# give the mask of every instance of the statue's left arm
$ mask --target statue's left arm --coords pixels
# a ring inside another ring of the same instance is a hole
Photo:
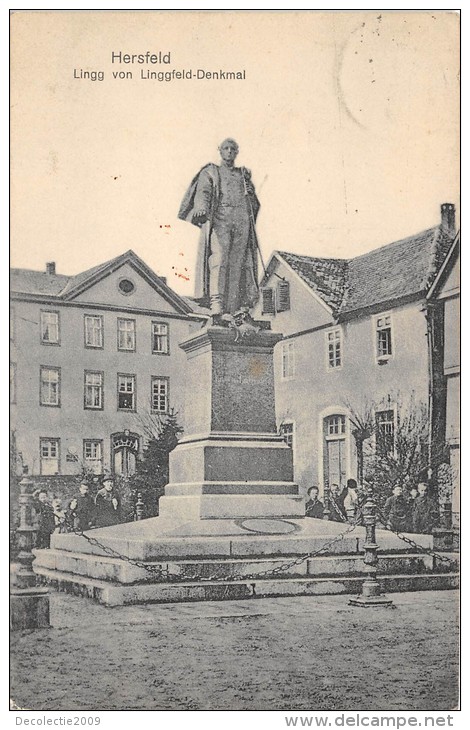
[[[260,203],[257,197],[254,186],[251,179],[251,171],[246,168],[242,168],[242,173],[244,177],[246,194],[249,198],[251,207],[255,221],[256,221],[257,217],[260,207]]]

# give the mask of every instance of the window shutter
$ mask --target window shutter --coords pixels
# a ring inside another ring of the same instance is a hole
[[[277,289],[277,312],[288,311],[290,308],[290,286],[288,281],[282,281],[278,282]]]
[[[274,290],[271,288],[261,288],[262,302],[262,314],[275,314]]]

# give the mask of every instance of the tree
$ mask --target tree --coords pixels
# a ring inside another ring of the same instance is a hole
[[[140,426],[147,440],[143,453],[142,459],[136,462],[136,473],[127,480],[127,487],[130,492],[131,502],[135,506],[139,492],[145,505],[145,516],[153,516],[158,514],[158,499],[163,495],[165,486],[169,480],[169,454],[177,445],[179,435],[183,433],[183,428],[179,425],[176,411],[172,410],[165,416],[150,413],[139,415]]]
[[[372,487],[381,505],[391,493],[394,486],[400,485],[406,489],[417,485],[419,473],[428,468],[431,475],[431,484],[437,491],[438,485],[437,477],[440,465],[448,462],[447,449],[441,449],[435,456],[434,462],[429,464],[429,422],[427,406],[422,402],[416,400],[413,393],[408,399],[398,394],[392,398],[390,394],[384,403],[363,402],[357,406],[347,402],[353,436],[356,441],[358,461],[358,480],[360,484]],[[393,420],[380,419],[381,414],[391,413],[393,409],[394,415]]]
[[[349,419],[353,427],[351,432],[356,444],[357,464],[357,480],[361,486],[364,480],[364,442],[371,438],[374,432],[374,409],[373,405],[369,403],[367,399],[363,399],[360,409],[353,409],[350,403],[345,403],[350,413]]]

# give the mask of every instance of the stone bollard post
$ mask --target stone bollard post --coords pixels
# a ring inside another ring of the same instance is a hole
[[[10,629],[14,630],[49,627],[49,597],[47,588],[37,586],[37,579],[32,567],[34,556],[33,552],[35,531],[33,520],[33,497],[32,493],[34,485],[25,473],[20,483],[19,510],[20,519],[17,534],[20,551],[18,555],[19,566],[12,573],[12,586],[10,590]]]
[[[142,498],[142,496],[141,492],[137,492],[137,498],[135,506],[135,517],[136,521],[140,521],[140,520],[144,519],[145,513],[145,504]]]
[[[380,606],[389,607],[393,605],[392,600],[387,598],[381,591],[379,582],[377,580],[377,570],[378,560],[377,556],[378,546],[376,542],[376,505],[374,496],[372,490],[368,490],[367,497],[362,509],[363,513],[364,523],[366,530],[366,537],[364,545],[364,569],[367,576],[362,585],[362,593],[357,597],[350,599],[349,604],[352,605],[365,607]]]

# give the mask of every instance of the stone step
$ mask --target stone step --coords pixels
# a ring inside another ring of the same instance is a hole
[[[42,569],[53,570],[108,581],[113,581],[128,585],[140,582],[161,582],[161,577],[157,574],[159,569],[173,581],[181,581],[224,577],[236,580],[251,575],[258,576],[287,565],[286,569],[279,573],[276,577],[283,579],[294,576],[344,576],[363,575],[364,571],[363,555],[359,553],[353,555],[335,556],[316,556],[302,561],[294,565],[289,565],[295,558],[284,556],[273,558],[181,560],[144,562],[149,569],[124,560],[113,558],[51,549],[38,551],[34,566],[35,573],[41,574]],[[402,573],[406,574],[429,573],[436,569],[443,573],[458,570],[458,555],[446,554],[452,559],[452,563],[436,561],[432,556],[422,553],[378,554],[378,574]]]
[[[254,579],[247,581],[209,581],[169,583],[145,583],[130,585],[123,585],[58,571],[41,568],[39,572],[43,579],[58,589],[91,598],[107,606],[115,606],[148,603],[172,603],[217,600],[232,600],[252,598],[277,597],[300,595],[360,594],[364,578],[359,576],[276,578]],[[433,573],[416,575],[398,574],[379,577],[381,589],[386,592],[395,592],[425,590],[445,590],[459,588],[459,577],[457,573]]]
[[[164,521],[162,516],[141,521],[90,530],[83,536],[70,533],[51,535],[51,547],[65,552],[108,555],[100,544],[115,551],[124,557],[142,561],[171,561],[183,559],[203,560],[215,558],[282,558],[288,555],[301,555],[325,548],[326,554],[347,555],[359,553],[363,548],[365,533],[364,527],[357,527],[352,533],[343,535],[347,525],[316,519],[303,518],[297,519],[197,520],[174,524],[173,520]],[[402,554],[406,548],[406,544],[391,532],[378,529],[377,540],[384,553],[398,552]],[[434,540],[431,535],[410,535],[421,548],[432,549]]]
[[[165,490],[165,496],[181,496],[211,494],[219,495],[228,494],[243,495],[247,494],[284,495],[291,495],[298,496],[299,489],[297,484],[290,482],[283,482],[279,481],[273,482],[266,482],[253,481],[249,482],[245,480],[244,482],[228,481],[208,482],[210,481],[200,482],[174,483],[166,485]]]

